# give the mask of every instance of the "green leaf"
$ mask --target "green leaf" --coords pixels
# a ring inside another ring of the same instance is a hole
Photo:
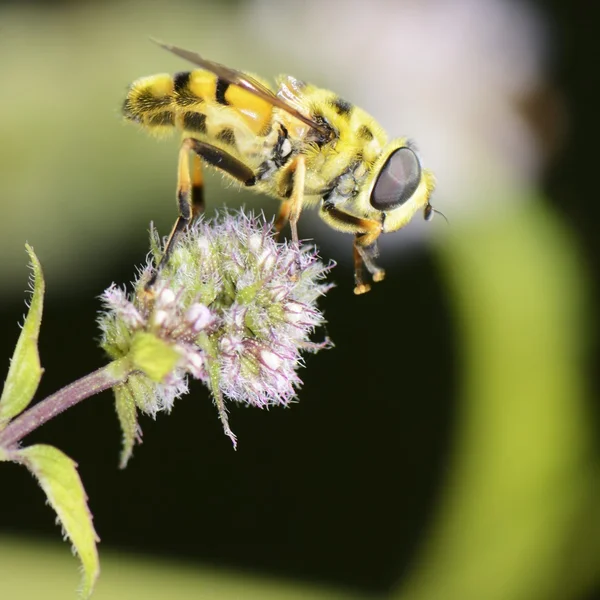
[[[12,358],[8,374],[0,400],[0,430],[14,417],[22,412],[31,401],[36,391],[43,372],[40,363],[38,348],[38,340],[42,317],[44,288],[45,288],[41,266],[32,248],[26,244],[26,249],[30,257],[33,274],[33,292],[29,310]]]
[[[83,579],[80,589],[81,598],[89,598],[99,573],[99,562],[96,544],[99,540],[93,526],[92,517],[87,505],[87,497],[76,468],[76,463],[57,448],[47,445],[36,445],[10,452],[11,460],[24,464],[38,480],[66,533],[82,563],[83,569]]]
[[[137,419],[136,403],[131,388],[128,383],[113,387],[116,400],[116,409],[123,436],[123,447],[121,453],[119,467],[125,468],[132,454],[136,440],[141,441],[141,431]]]
[[[140,370],[153,381],[158,382],[164,381],[165,377],[175,369],[181,357],[177,351],[172,346],[156,336],[150,333],[139,331],[135,335],[132,341],[130,357],[135,367]]]

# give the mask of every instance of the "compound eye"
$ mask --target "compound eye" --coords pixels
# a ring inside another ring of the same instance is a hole
[[[411,198],[420,183],[421,175],[421,166],[415,153],[409,147],[402,147],[392,153],[384,164],[375,183],[370,199],[370,204],[376,209],[382,211],[390,210],[399,206]]]

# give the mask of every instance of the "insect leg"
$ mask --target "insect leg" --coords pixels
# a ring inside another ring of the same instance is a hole
[[[322,202],[320,210],[321,218],[335,228],[344,231],[354,232],[355,236],[353,250],[355,273],[355,284],[354,293],[358,295],[369,291],[371,286],[363,281],[363,265],[367,267],[372,276],[374,282],[383,281],[386,272],[375,264],[375,259],[378,254],[377,239],[381,233],[382,227],[380,222],[351,215],[339,210],[332,203]]]
[[[194,154],[192,159],[193,163],[192,172],[191,193],[192,217],[194,220],[204,213],[205,209],[204,188],[202,167],[202,163],[199,155],[195,153]]]
[[[364,284],[362,280],[362,264],[366,266],[371,275],[374,282],[379,282],[383,280],[386,272],[375,263],[375,259],[378,255],[378,248],[376,240],[379,234],[375,235],[368,233],[356,233],[353,247],[355,267],[355,281],[356,285],[354,290],[355,294],[361,294],[369,291],[370,287],[368,284]]]
[[[306,169],[306,160],[304,155],[299,155],[294,162],[296,163],[293,179],[293,186],[292,195],[290,201],[290,206],[289,219],[292,236],[292,240],[297,246],[299,243],[297,225],[302,208],[304,197],[304,193]]]
[[[304,155],[299,155],[287,166],[283,172],[279,183],[280,187],[280,196],[284,198],[277,218],[275,227],[278,232],[285,224],[289,219],[293,243],[299,244],[297,225],[302,208],[304,196],[304,192],[306,169],[306,160]]]
[[[190,149],[207,163],[212,166],[223,171],[238,181],[245,186],[251,186],[255,185],[256,181],[255,175],[252,169],[222,149],[196,139],[189,138],[184,142],[189,142]]]
[[[224,171],[245,185],[250,186],[255,184],[255,177],[251,169],[238,160],[221,149],[192,138],[185,138],[179,150],[177,197],[179,215],[173,227],[165,246],[164,252],[154,273],[146,284],[146,289],[150,288],[154,283],[160,271],[168,261],[176,240],[193,219],[199,216],[204,210],[203,181],[201,159],[211,165]],[[189,158],[190,150],[194,153],[194,163],[192,177],[190,177]]]
[[[176,195],[179,215],[172,229],[165,246],[163,254],[156,269],[148,281],[145,286],[147,290],[153,286],[162,268],[168,261],[176,240],[182,232],[191,221],[193,212],[192,191],[193,188],[189,170],[189,154],[193,140],[187,137],[182,143],[179,151],[178,162],[178,179]],[[194,175],[196,187],[200,197],[203,198],[203,192],[201,168],[195,162],[194,169]],[[203,207],[203,199],[201,203]],[[198,175],[200,179],[198,182]]]
[[[298,245],[299,241],[297,229],[297,224],[302,208],[304,197],[304,192],[306,169],[306,159],[304,155],[299,155],[281,170],[277,184],[278,192],[279,197],[282,199],[278,215],[275,222],[276,237],[289,220],[293,243]]]
[[[278,239],[281,231],[285,226],[289,220],[291,204],[290,200],[282,200],[280,206],[278,214],[274,224],[275,232],[275,239]]]

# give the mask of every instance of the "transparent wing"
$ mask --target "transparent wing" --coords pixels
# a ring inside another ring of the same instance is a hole
[[[277,94],[277,96],[289,106],[293,108],[299,109],[302,105],[303,91],[306,86],[305,83],[289,75],[285,75],[278,80],[279,88]]]
[[[178,47],[153,40],[158,45],[178,56],[214,74],[220,79],[228,83],[242,88],[291,115],[325,136],[329,135],[330,131],[321,124],[316,122],[286,101],[276,95],[262,84],[248,75],[215,62],[205,59],[195,52],[186,50]]]

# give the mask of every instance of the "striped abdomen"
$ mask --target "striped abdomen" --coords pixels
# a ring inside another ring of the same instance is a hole
[[[270,128],[274,109],[270,103],[238,86],[224,81],[208,71],[195,70],[186,72],[181,72],[174,75],[162,74],[142,78],[134,82],[131,86],[123,106],[123,113],[126,118],[152,130],[176,127],[192,134],[207,134],[207,113],[218,114],[219,107],[223,112],[224,118],[219,120],[226,121],[229,116],[237,116],[255,135],[265,135]],[[231,136],[226,127],[220,131],[224,137]]]

